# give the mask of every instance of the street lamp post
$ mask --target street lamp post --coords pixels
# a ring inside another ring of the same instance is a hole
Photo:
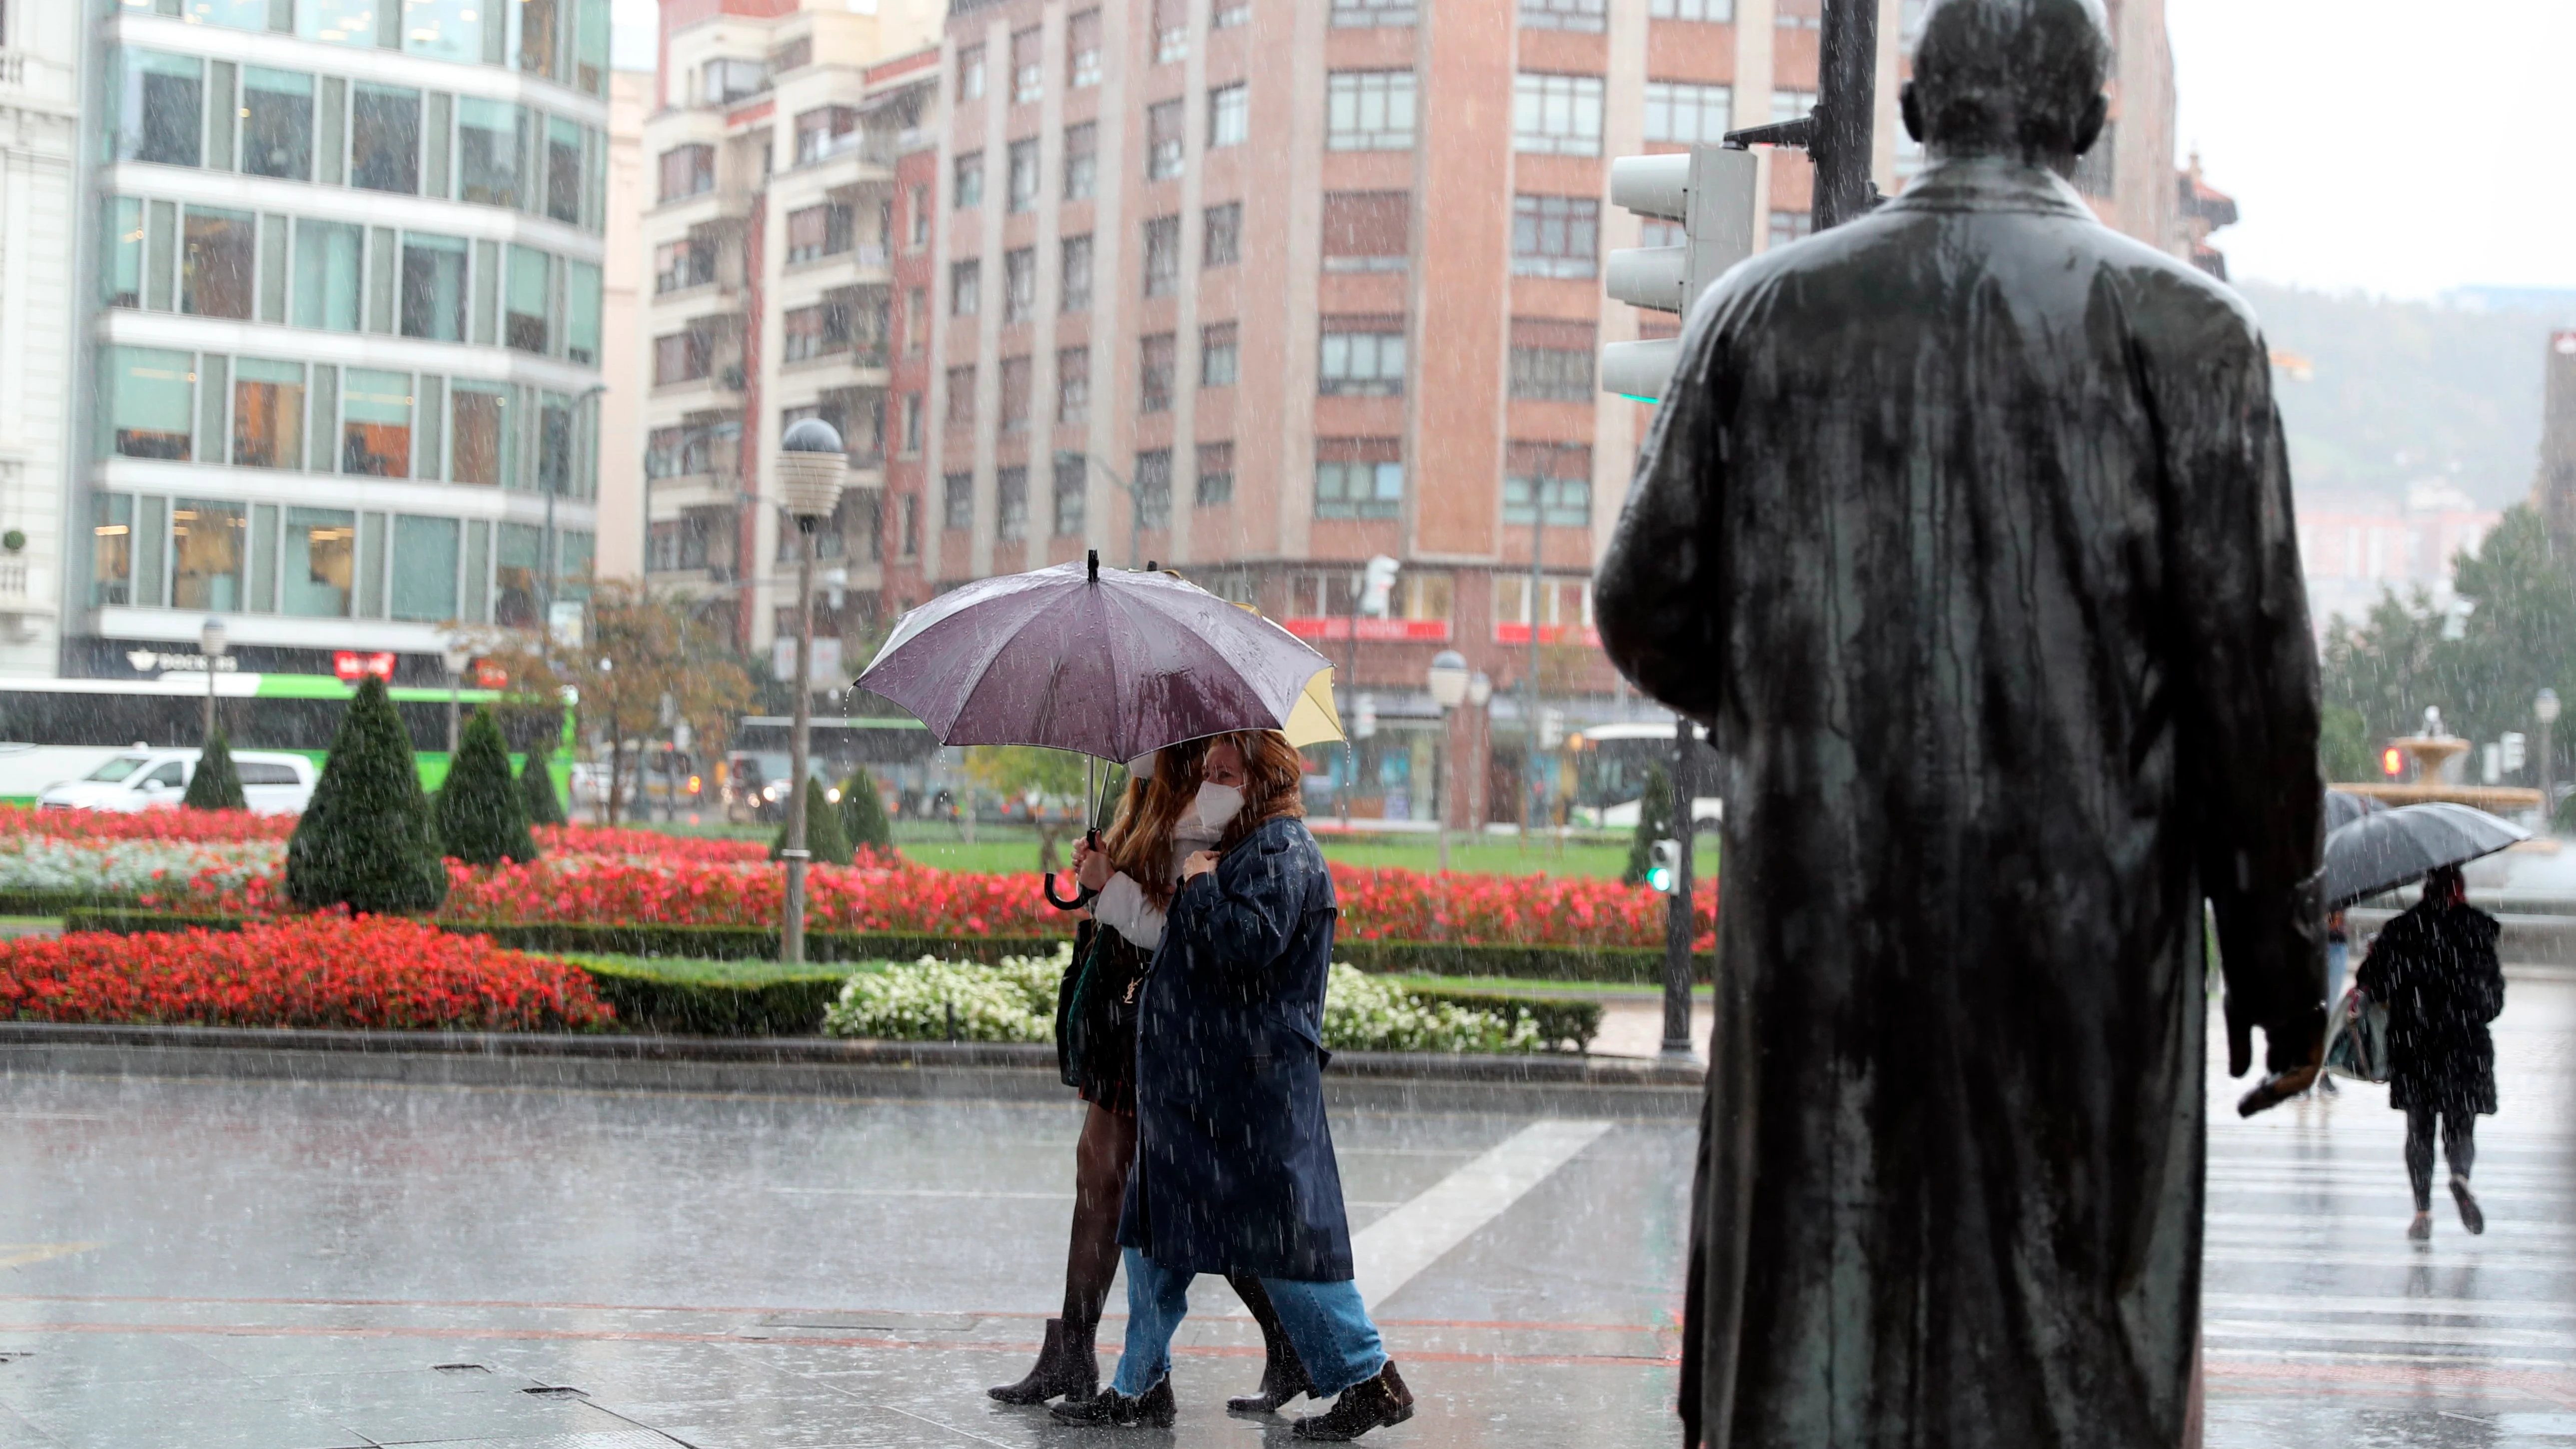
[[[1692,1055],[1691,1028],[1692,950],[1695,936],[1693,854],[1696,825],[1693,815],[1696,793],[1694,729],[1690,720],[1677,716],[1675,722],[1675,749],[1671,782],[1672,825],[1678,842],[1674,890],[1669,906],[1664,981],[1664,1029],[1660,1052],[1667,1057],[1687,1058]]]
[[[2539,781],[2542,800],[2542,829],[2551,832],[2555,817],[2553,769],[2553,727],[2561,711],[2561,702],[2554,688],[2544,687],[2538,691],[2534,703],[2534,716],[2540,727],[2539,766]]]
[[[442,648],[442,663],[450,681],[450,707],[448,713],[447,748],[451,763],[459,747],[460,733],[461,679],[471,661],[472,651],[469,643],[460,639],[450,639]]]
[[[1435,813],[1438,824],[1439,870],[1445,874],[1450,870],[1449,815],[1454,791],[1450,729],[1455,709],[1465,699],[1471,681],[1465,657],[1455,650],[1442,650],[1433,659],[1426,674],[1429,693],[1441,712],[1443,728],[1439,744],[1439,767],[1436,773],[1437,794]]]
[[[1089,468],[1096,468],[1127,496],[1129,504],[1130,544],[1128,568],[1137,569],[1141,553],[1141,503],[1132,482],[1092,455],[1078,450],[1060,449],[1053,454],[1057,463],[1080,463]]]
[[[1467,701],[1476,711],[1475,725],[1476,737],[1475,766],[1469,777],[1468,827],[1472,833],[1481,836],[1485,823],[1484,788],[1490,753],[1490,703],[1494,688],[1491,678],[1481,669],[1472,674],[1467,687]]]
[[[227,627],[221,618],[209,616],[201,625],[200,638],[201,653],[205,660],[208,685],[206,693],[201,751],[211,745],[216,726],[216,702],[215,679],[217,663],[228,651]]]
[[[807,864],[806,776],[808,771],[811,718],[813,535],[817,523],[835,510],[846,481],[847,463],[839,431],[820,418],[808,418],[789,428],[782,439],[778,467],[782,504],[794,520],[799,535],[798,612],[786,842],[780,853],[786,865],[786,885],[781,926],[781,961],[790,964],[803,962]]]

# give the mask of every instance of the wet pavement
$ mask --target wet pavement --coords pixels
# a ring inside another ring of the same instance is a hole
[[[1073,1111],[1005,1104],[23,1076],[0,1088],[0,1445],[303,1449],[402,1443],[478,1449],[749,1449],[1105,1442],[981,1395],[1024,1369],[1060,1285]],[[2213,1077],[2207,1336],[2210,1444],[2245,1449],[2316,1445],[2576,1446],[2576,979],[2515,979],[2498,1033],[2505,1112],[2482,1123],[2478,1180],[2491,1231],[2471,1239],[2444,1207],[2431,1244],[2409,1244],[2399,1117],[2369,1088],[2241,1124],[2227,1108],[2238,1086]],[[1427,1446],[1668,1445],[1689,1124],[1343,1114],[1335,1122],[1366,1288],[1423,1407],[1414,1422],[1371,1438]],[[1257,1337],[1221,1285],[1204,1283],[1177,1362],[1183,1444],[1287,1443],[1285,1420],[1229,1420],[1220,1401],[1258,1378]]]

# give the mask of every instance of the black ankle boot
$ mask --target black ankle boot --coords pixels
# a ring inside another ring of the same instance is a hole
[[[1400,1423],[1412,1417],[1415,1402],[1392,1360],[1388,1361],[1377,1375],[1345,1391],[1326,1414],[1296,1419],[1292,1432],[1299,1438],[1334,1441],[1351,1441],[1373,1429]]]
[[[1253,1395],[1230,1398],[1226,1406],[1230,1413],[1251,1414],[1271,1414],[1300,1396],[1313,1393],[1314,1385],[1292,1348],[1283,1341],[1268,1345],[1264,1372],[1257,1392]]]
[[[1069,1341],[1062,1319],[1048,1319],[1041,1354],[1029,1374],[1017,1383],[989,1388],[988,1395],[1001,1402],[1020,1405],[1036,1404],[1060,1396],[1087,1400],[1098,1390],[1098,1366],[1095,1348],[1088,1340],[1078,1346]]]
[[[1147,1427],[1170,1429],[1177,1417],[1176,1399],[1167,1375],[1140,1396],[1128,1397],[1112,1387],[1084,1400],[1068,1399],[1051,1409],[1052,1418],[1061,1423],[1094,1427]]]

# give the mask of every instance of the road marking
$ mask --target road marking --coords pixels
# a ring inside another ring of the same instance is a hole
[[[2362,1296],[2314,1296],[2288,1293],[2266,1294],[2204,1293],[2204,1311],[2333,1313],[2413,1316],[2454,1316],[2488,1318],[2539,1318],[2563,1322],[2576,1322],[2576,1305],[2538,1300],[2492,1300],[2446,1297]]]
[[[1382,1303],[1607,1132],[1613,1124],[1606,1121],[1552,1119],[1533,1123],[1363,1229],[1353,1237],[1353,1251],[1362,1301],[1373,1307]]]
[[[103,1242],[61,1242],[34,1244],[0,1244],[0,1268],[14,1268],[91,1250],[104,1246]]]

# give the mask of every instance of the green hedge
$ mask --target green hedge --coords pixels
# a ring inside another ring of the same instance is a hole
[[[1448,1003],[1471,1009],[1493,1012],[1508,1020],[1521,1011],[1527,1011],[1534,1020],[1543,1043],[1551,1050],[1568,1043],[1577,1052],[1585,1051],[1600,1029],[1603,1012],[1601,1003],[1581,1000],[1555,1000],[1533,996],[1467,992],[1441,988],[1407,987],[1412,994],[1427,1001]]]
[[[687,962],[573,955],[566,958],[589,974],[597,993],[615,1008],[620,1024],[631,1030],[695,1036],[799,1036],[819,1034],[826,1007],[837,998],[849,972],[825,967],[782,968],[764,962],[756,969],[723,969],[752,963]]]

